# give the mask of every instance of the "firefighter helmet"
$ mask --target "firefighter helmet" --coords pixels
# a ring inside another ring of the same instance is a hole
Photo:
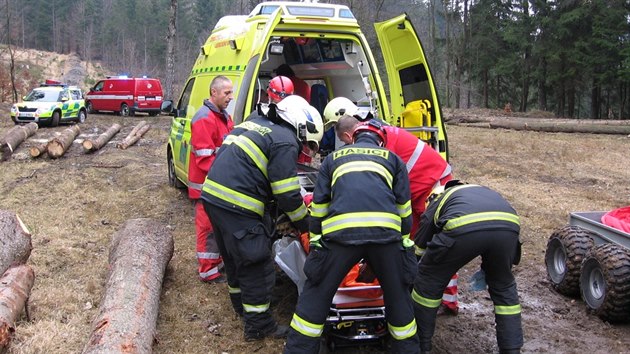
[[[325,130],[337,123],[341,116],[345,114],[353,116],[358,113],[359,109],[352,101],[347,98],[343,97],[336,97],[329,102],[326,106],[324,110]]]
[[[269,98],[273,104],[279,102],[288,96],[294,94],[294,86],[292,82],[288,77],[284,76],[277,76],[270,80],[269,85],[267,91]]]
[[[378,121],[372,119],[365,122],[360,122],[355,128],[352,134],[353,142],[355,141],[360,134],[366,133],[370,133],[375,135],[380,141],[380,146],[385,146],[387,143],[387,136],[386,132]]]
[[[311,141],[319,143],[323,135],[323,123],[319,112],[313,107],[303,98],[297,95],[291,95],[277,103],[277,113],[280,118],[295,128],[299,138],[304,142]]]

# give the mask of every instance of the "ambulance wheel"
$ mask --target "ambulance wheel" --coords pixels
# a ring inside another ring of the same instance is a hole
[[[82,110],[79,111],[78,122],[80,123],[84,123],[86,119],[86,111]]]
[[[630,318],[630,285],[630,253],[624,248],[612,243],[597,245],[586,257],[583,262],[580,280],[581,295],[590,312],[608,322],[625,322]]]
[[[568,296],[579,296],[580,267],[585,256],[594,245],[593,237],[591,232],[580,227],[567,225],[561,229],[554,232],[550,237],[548,241],[545,256],[545,262],[549,279],[554,289],[559,293]]]
[[[121,116],[130,116],[131,111],[130,110],[129,106],[125,103],[122,103],[120,107],[120,112],[119,112]]]
[[[186,187],[186,185],[179,180],[176,175],[175,170],[174,163],[171,150],[170,151],[170,147],[167,152],[167,157],[168,177],[168,181],[170,186],[175,188],[182,189]]]
[[[58,111],[54,111],[52,115],[51,123],[50,123],[52,127],[55,127],[59,125],[60,119],[60,112]]]

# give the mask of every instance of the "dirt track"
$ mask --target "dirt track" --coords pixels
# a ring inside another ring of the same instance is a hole
[[[129,218],[150,217],[169,225],[176,241],[175,254],[169,265],[162,295],[155,353],[196,353],[209,352],[246,353],[279,353],[283,342],[269,339],[259,343],[244,343],[241,324],[231,311],[225,285],[200,284],[195,275],[193,209],[184,194],[167,186],[165,149],[170,117],[119,117],[111,115],[90,115],[81,128],[79,139],[62,158],[55,160],[47,158],[32,159],[28,154],[28,147],[47,139],[66,127],[42,128],[17,149],[11,160],[1,163],[0,208],[16,211],[32,231],[34,248],[29,263],[36,271],[36,279],[30,300],[31,321],[19,323],[10,353],[75,353],[81,351],[89,334],[92,319],[96,315],[107,272],[107,260],[110,236]],[[630,325],[610,325],[587,313],[581,300],[562,297],[550,289],[543,262],[546,240],[552,231],[564,225],[569,211],[588,210],[608,210],[626,205],[630,202],[629,138],[617,136],[523,132],[448,126],[451,161],[457,178],[494,187],[512,201],[523,220],[524,257],[515,271],[522,303],[525,340],[523,352],[576,353],[630,353]],[[439,318],[434,353],[479,353],[496,352],[491,304],[486,292],[471,292],[466,282],[478,267],[475,263],[460,272],[460,316]],[[114,123],[123,124],[123,130],[107,146],[93,154],[84,154],[78,142],[82,139],[100,134]],[[295,289],[285,278],[277,287],[275,313],[284,322],[288,322],[295,303]],[[147,120],[153,127],[137,144],[126,150],[115,149],[115,143],[123,138],[139,120]],[[8,107],[1,106],[0,135],[14,125],[8,117]],[[354,348],[343,353],[378,352],[376,348]]]

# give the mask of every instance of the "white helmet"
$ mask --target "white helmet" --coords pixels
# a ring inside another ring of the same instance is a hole
[[[317,110],[313,107],[303,98],[297,95],[290,95],[277,104],[277,113],[280,118],[288,123],[296,129],[298,136],[305,141],[319,142],[323,136],[323,122],[321,116]]]
[[[338,122],[339,118],[345,114],[353,116],[358,113],[359,109],[352,101],[347,98],[343,97],[336,97],[329,102],[326,106],[324,110],[325,130],[327,130],[332,126]]]
[[[309,144],[309,148],[316,151],[319,149],[319,145],[323,137],[324,131],[324,124],[321,116],[318,110],[314,107],[309,105],[307,108],[308,113],[307,118],[307,122],[306,139]],[[310,123],[313,123],[313,125],[309,127]],[[313,143],[317,146],[312,146]]]

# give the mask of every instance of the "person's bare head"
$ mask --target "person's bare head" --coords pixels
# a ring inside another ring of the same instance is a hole
[[[219,110],[225,110],[228,106],[230,102],[233,98],[233,85],[230,79],[223,75],[215,76],[210,85],[210,96],[209,101],[216,106]]]
[[[356,126],[359,124],[359,120],[353,116],[347,115],[344,114],[338,121],[335,126],[336,136],[342,141],[347,144],[351,144],[353,140],[352,136]]]

